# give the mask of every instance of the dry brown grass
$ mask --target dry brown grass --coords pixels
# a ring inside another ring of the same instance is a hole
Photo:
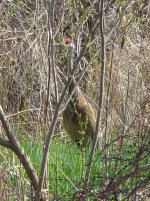
[[[29,139],[43,141],[46,132],[56,107],[56,99],[54,78],[52,69],[49,63],[48,48],[49,38],[48,40],[47,12],[44,4],[41,1],[37,14],[36,6],[29,1],[23,4],[19,1],[5,2],[2,1],[0,11],[0,103],[7,114],[11,125],[15,130],[18,138],[22,140],[22,134]],[[121,147],[122,140],[126,138],[139,141],[149,134],[150,130],[149,118],[150,110],[150,84],[149,80],[150,74],[150,54],[148,22],[148,6],[146,2],[142,1],[138,3],[132,0],[128,3],[117,1],[109,8],[105,18],[106,24],[106,62],[104,102],[102,131],[101,135],[104,147],[113,140],[118,139],[117,146]],[[90,31],[91,24],[94,22],[96,10],[96,4],[93,8],[88,6],[85,1],[79,1],[73,6],[69,0],[65,3],[57,1],[56,4],[55,17],[53,21],[54,45],[54,59],[57,76],[58,95],[60,95],[66,79],[66,52],[65,47],[61,44],[64,38],[69,36],[73,37],[77,48],[75,58],[79,53],[85,41],[85,37]],[[97,28],[91,37],[87,50],[79,64],[78,68],[75,75],[79,77],[85,67],[91,63],[81,84],[81,87],[97,112],[97,106],[99,86],[99,50],[101,49],[98,29]],[[8,161],[4,161],[0,166],[1,172],[0,193],[5,201],[8,195],[12,190],[12,186],[7,183],[7,177],[10,172]],[[63,127],[60,115],[56,133],[63,133]],[[47,106],[47,96],[48,74],[50,70],[50,89]],[[22,180],[18,180],[19,192],[21,192],[22,184]],[[4,155],[8,154],[6,150],[0,149],[0,154]],[[0,132],[3,137],[5,132]],[[16,167],[18,172],[20,167]]]

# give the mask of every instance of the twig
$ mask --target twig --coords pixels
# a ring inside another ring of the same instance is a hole
[[[89,185],[90,176],[93,164],[93,159],[95,152],[97,144],[98,139],[99,129],[101,121],[102,113],[103,99],[104,81],[105,63],[105,48],[104,31],[104,19],[103,10],[104,4],[103,0],[100,0],[99,3],[99,24],[100,30],[101,42],[102,50],[101,48],[100,59],[101,63],[100,70],[100,83],[99,100],[99,108],[97,117],[95,133],[92,149],[90,155],[88,164],[89,164],[86,172],[84,184],[84,189],[87,189]]]
[[[35,201],[39,201],[41,194],[41,193],[43,182],[45,171],[45,167],[48,155],[49,145],[50,147],[52,137],[57,121],[58,118],[61,105],[69,87],[72,81],[74,73],[75,73],[77,66],[79,63],[86,49],[89,39],[89,38],[92,34],[95,29],[95,22],[93,28],[87,37],[85,41],[85,44],[81,50],[81,51],[75,62],[73,66],[73,68],[67,81],[63,91],[57,104],[55,111],[54,116],[53,118],[50,126],[48,132],[45,144],[45,147],[42,160],[40,175],[39,183],[38,188],[37,195]],[[96,21],[97,23],[97,18]]]
[[[12,149],[13,147],[11,143],[7,140],[3,140],[5,139],[0,138],[0,145],[1,145],[7,148]]]

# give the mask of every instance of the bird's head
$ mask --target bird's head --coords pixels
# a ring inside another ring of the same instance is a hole
[[[75,47],[73,40],[70,38],[68,38],[64,40],[64,45],[67,47],[71,47],[73,50]]]

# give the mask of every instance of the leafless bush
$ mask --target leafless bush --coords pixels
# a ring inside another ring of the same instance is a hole
[[[105,42],[105,47],[102,46],[99,29],[99,1],[47,1],[26,1],[1,1],[0,7],[0,103],[6,113],[12,128],[14,129],[18,139],[22,139],[22,134],[29,139],[41,142],[45,141],[47,132],[52,135],[57,122],[57,128],[55,132],[58,136],[62,136],[63,130],[60,111],[62,111],[66,102],[67,86],[67,51],[63,44],[63,40],[68,37],[73,39],[76,47],[74,62],[74,75],[78,81],[84,73],[83,79],[79,83],[82,90],[97,112],[99,108],[98,104],[100,83],[99,79],[101,75],[99,65],[102,61],[98,54],[104,49],[105,55],[105,66],[103,104],[102,108],[100,129],[101,143],[101,151],[105,153],[105,169],[104,174],[106,179],[105,186],[105,190],[97,192],[94,196],[98,199],[108,199],[108,195],[112,192],[112,186],[118,197],[119,185],[123,179],[130,177],[130,172],[122,178],[109,178],[108,167],[111,163],[112,157],[110,153],[111,147],[120,151],[124,149],[125,142],[130,140],[140,144],[138,149],[135,154],[135,162],[132,169],[135,175],[141,167],[137,165],[137,161],[141,159],[147,151],[149,143],[149,137],[150,127],[149,123],[150,103],[149,68],[150,58],[149,54],[150,50],[149,43],[149,5],[148,1],[117,1],[113,0],[104,2],[104,14],[105,26],[104,30]],[[6,164],[2,164],[1,169],[2,172],[0,188],[0,192],[4,192],[2,188],[9,189],[3,196],[5,200],[11,189],[5,180],[7,179],[7,171],[5,171]],[[129,199],[143,188],[143,184],[140,184],[125,192]],[[0,137],[6,139],[4,132],[0,132]],[[20,193],[23,183],[20,183]],[[50,122],[54,122],[49,129]],[[116,172],[118,162],[116,159]],[[47,149],[49,148],[49,144],[47,144]]]

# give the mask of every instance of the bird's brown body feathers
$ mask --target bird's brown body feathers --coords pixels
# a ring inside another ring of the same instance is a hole
[[[94,135],[95,123],[96,119],[94,109],[93,109],[91,104],[87,101],[85,97],[79,88],[78,86],[74,94],[71,99],[66,108],[63,114],[63,123],[65,128],[72,140],[78,144],[80,146],[84,147],[88,146],[90,139],[93,140]],[[74,86],[74,81],[71,85],[71,89],[68,91],[71,91]]]

